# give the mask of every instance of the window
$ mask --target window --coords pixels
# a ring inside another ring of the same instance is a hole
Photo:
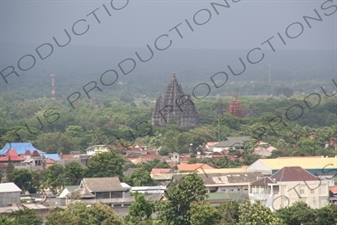
[[[300,189],[300,194],[304,194],[304,189]]]
[[[111,198],[122,198],[123,196],[122,192],[111,192]]]
[[[310,190],[310,193],[313,194],[315,193],[315,190]]]
[[[274,194],[278,194],[279,192],[279,186],[273,186],[273,192]]]
[[[96,198],[110,198],[110,192],[96,192]]]

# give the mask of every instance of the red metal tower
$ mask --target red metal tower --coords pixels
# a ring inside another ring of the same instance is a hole
[[[54,83],[55,79],[55,75],[53,72],[51,75],[51,96],[54,100],[56,98],[55,93],[55,81]]]

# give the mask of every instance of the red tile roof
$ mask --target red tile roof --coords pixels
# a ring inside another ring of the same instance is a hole
[[[179,163],[175,162],[168,162],[168,165],[172,168],[174,167]]]
[[[68,160],[73,159],[73,156],[75,155],[69,154],[64,154],[60,157],[62,157],[62,159]]]
[[[180,159],[181,162],[189,162],[190,161],[190,157],[188,156],[181,156]]]
[[[14,149],[10,149],[6,154],[6,156],[0,158],[0,161],[3,162],[7,162],[9,159],[9,157],[11,161],[23,161],[26,159],[23,157],[19,156],[15,150]]]
[[[179,171],[194,171],[198,169],[214,169],[214,168],[206,164],[198,163],[196,164],[181,164],[177,165],[177,167]]]
[[[151,174],[161,174],[170,173],[171,171],[171,169],[169,168],[154,168],[151,170]]]
[[[335,187],[331,187],[330,190],[332,193],[337,193],[337,186],[333,186]]]
[[[274,177],[276,180],[277,181],[316,181],[320,179],[305,170],[302,168],[298,166],[293,166],[295,167],[285,167],[280,170],[271,176],[269,177],[273,179]]]
[[[57,163],[53,160],[48,158],[45,160],[46,164],[55,164]]]

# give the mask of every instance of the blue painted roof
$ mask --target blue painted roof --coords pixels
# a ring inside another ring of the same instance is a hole
[[[0,155],[6,155],[7,151],[11,149],[15,149],[18,155],[21,155],[25,153],[27,149],[31,151],[31,153],[35,150],[37,150],[41,155],[41,153],[44,154],[46,153],[36,148],[30,143],[7,143],[4,148],[0,150]]]
[[[59,161],[60,159],[59,155],[57,154],[45,154],[45,158],[47,158],[51,159],[55,161]]]

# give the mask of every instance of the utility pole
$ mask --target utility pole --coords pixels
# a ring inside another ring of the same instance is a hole
[[[220,123],[219,122],[220,118],[218,116],[218,137],[219,143],[221,141],[220,134]]]
[[[271,83],[271,64],[268,64],[269,70],[269,86]]]
[[[55,81],[54,83],[55,79],[55,74],[53,73],[49,76],[51,76],[51,95],[52,99],[55,99],[56,98],[55,93]]]

